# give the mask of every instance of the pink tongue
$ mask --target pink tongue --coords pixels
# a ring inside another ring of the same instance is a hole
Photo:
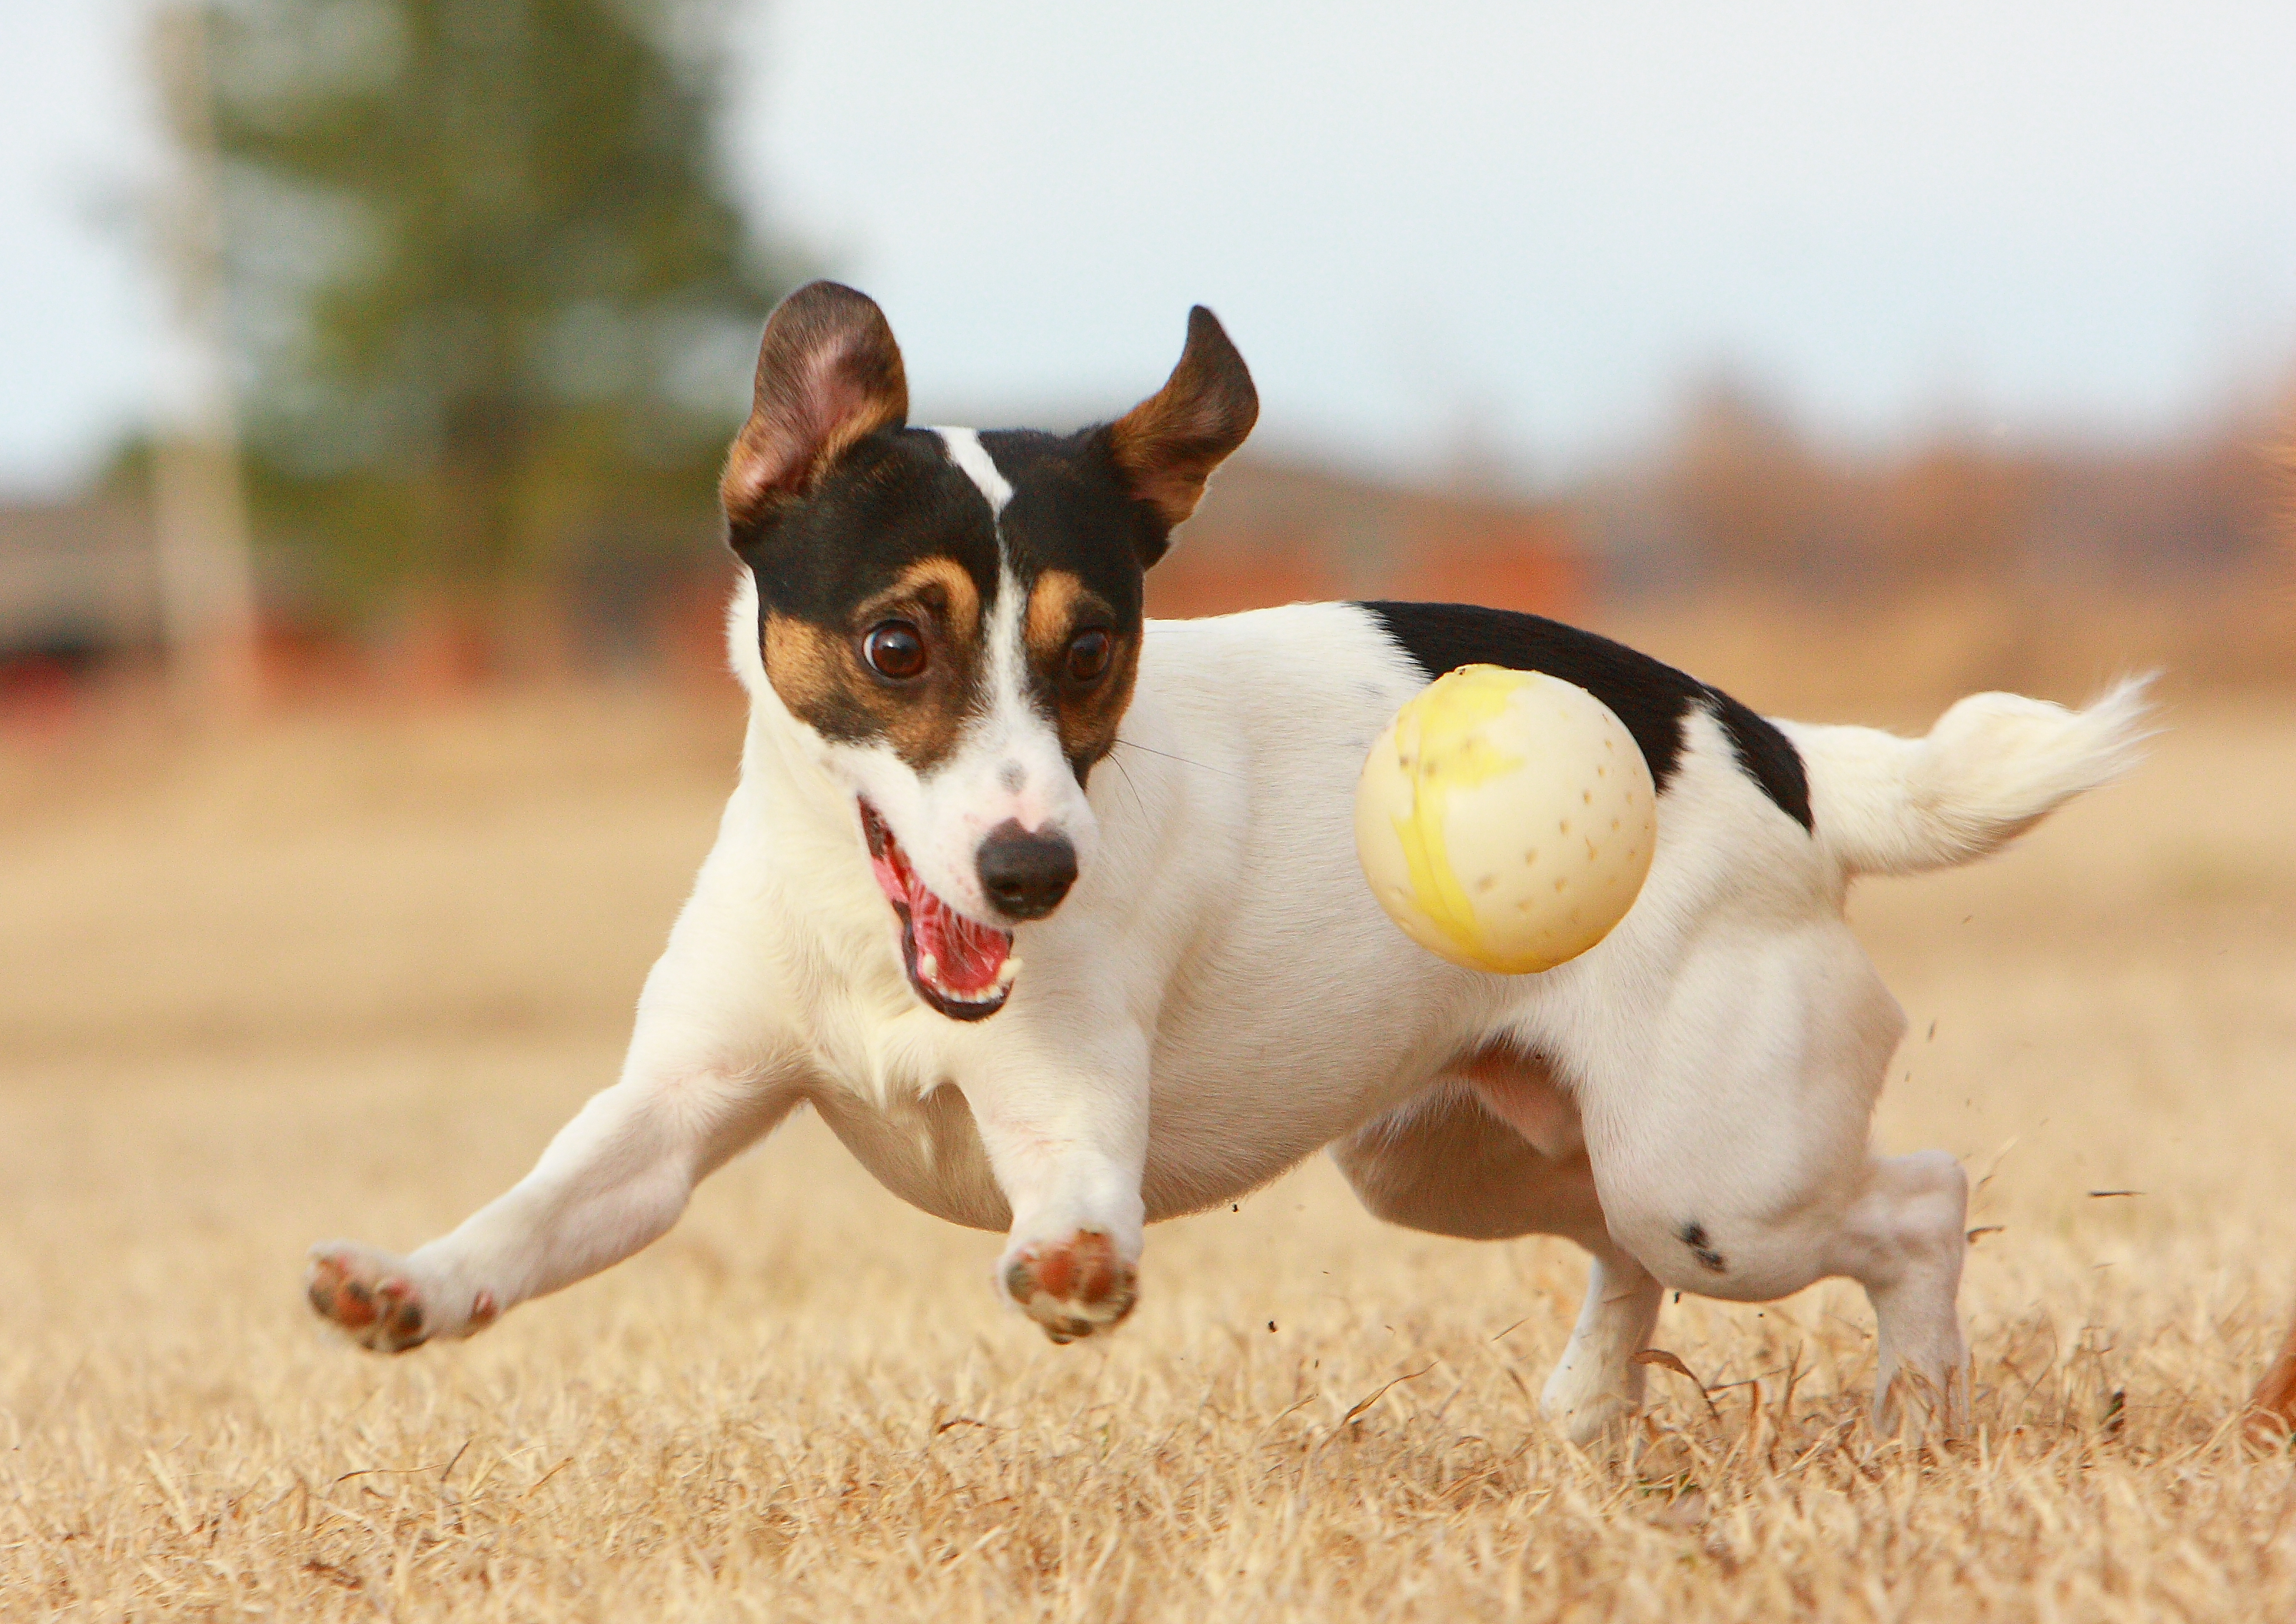
[[[981,926],[952,911],[912,873],[908,877],[908,904],[918,958],[931,956],[937,967],[930,979],[947,990],[963,993],[978,992],[992,985],[1009,954],[1012,941],[1004,932]]]

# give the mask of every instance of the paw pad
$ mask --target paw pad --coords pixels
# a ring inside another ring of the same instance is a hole
[[[430,1334],[429,1319],[421,1292],[408,1277],[377,1266],[386,1260],[360,1257],[357,1248],[323,1251],[314,1255],[307,1284],[307,1298],[317,1316],[336,1325],[360,1344],[380,1351],[399,1351],[420,1345]]]
[[[1118,1254],[1113,1241],[1105,1234],[1082,1230],[1065,1242],[1029,1246],[1006,1265],[1002,1279],[1008,1295],[1038,1323],[1054,1342],[1065,1343],[1115,1325],[1128,1314],[1136,1298],[1136,1274]]]
[[[376,1296],[381,1305],[381,1317],[394,1341],[410,1341],[420,1338],[423,1325],[423,1310],[410,1284],[402,1279],[394,1278],[382,1281],[376,1288]]]

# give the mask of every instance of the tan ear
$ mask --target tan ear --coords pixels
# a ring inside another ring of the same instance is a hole
[[[1176,526],[1193,513],[1210,472],[1244,441],[1255,422],[1259,408],[1256,391],[1244,362],[1211,312],[1200,305],[1192,309],[1184,352],[1164,387],[1106,430],[1109,450],[1135,496],[1152,504],[1168,527]]]
[[[767,516],[777,504],[810,488],[845,450],[869,433],[906,423],[909,403],[901,354],[881,308],[865,295],[837,283],[816,280],[791,294],[772,312],[763,334],[755,377],[752,413],[731,447],[719,490],[728,518],[737,525]]]

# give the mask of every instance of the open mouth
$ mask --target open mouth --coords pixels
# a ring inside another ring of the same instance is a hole
[[[1022,962],[1011,956],[1013,933],[976,923],[953,910],[921,881],[884,820],[865,799],[858,802],[873,874],[900,921],[902,957],[911,984],[922,1000],[942,1015],[959,1021],[977,1021],[996,1013],[1005,1004]]]

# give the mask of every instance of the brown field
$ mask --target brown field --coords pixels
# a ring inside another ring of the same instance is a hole
[[[1876,1131],[1890,1149],[1945,1145],[1980,1180],[1965,1300],[1977,1353],[1980,1435],[1950,1451],[1915,1455],[1865,1430],[1872,1322],[1857,1291],[1835,1282],[1771,1308],[1669,1305],[1657,1337],[1708,1385],[1656,1371],[1646,1436],[1630,1461],[1575,1453],[1542,1431],[1530,1402],[1574,1315],[1583,1266],[1562,1243],[1468,1245],[1377,1226],[1320,1161],[1241,1205],[1152,1232],[1141,1311],[1107,1342],[1056,1349],[990,1300],[995,1238],[942,1226],[881,1193],[809,1118],[722,1173],[652,1252],[463,1343],[384,1361],[329,1340],[298,1294],[303,1247],[339,1234],[402,1247],[438,1232],[515,1177],[578,1100],[611,1079],[637,983],[710,836],[737,730],[723,706],[638,693],[474,699],[449,714],[340,713],[277,720],[236,743],[186,746],[127,725],[0,753],[0,1617],[489,1620],[819,1619],[2267,1619],[2296,1617],[2296,1478],[2286,1457],[2243,1444],[2235,1420],[2296,1289],[2296,707],[2284,697],[2178,701],[2150,766],[1977,870],[1868,888],[1856,911],[1913,1024]]]

